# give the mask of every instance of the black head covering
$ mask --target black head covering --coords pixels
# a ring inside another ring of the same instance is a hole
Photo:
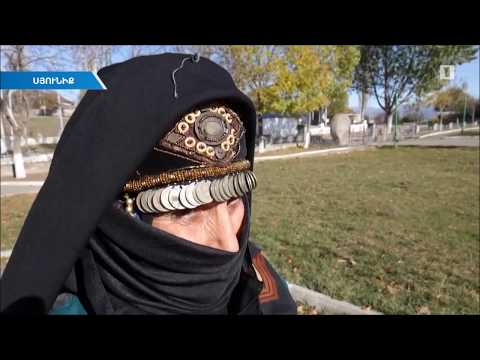
[[[250,219],[249,202],[244,197],[245,215],[241,229],[237,235],[239,243],[239,252],[230,252],[195,243],[156,228],[137,218],[127,215],[122,208],[114,205],[104,213],[95,231],[65,285],[66,291],[77,295],[89,314],[238,314],[232,307],[231,297],[239,281],[242,268],[246,263]]]
[[[237,88],[228,72],[208,59],[202,58],[198,61],[184,61],[183,67],[175,73],[175,88],[172,79],[172,73],[188,55],[167,53],[160,55],[139,57],[101,69],[98,74],[107,87],[105,91],[88,91],[70,119],[56,148],[48,176],[29,212],[1,281],[1,311],[44,313],[48,311],[77,260],[81,255],[104,213],[110,211],[112,204],[133,172],[144,160],[160,137],[172,128],[179,117],[193,108],[221,100],[236,112],[242,120],[246,129],[246,158],[253,164],[255,129],[255,111],[250,99]],[[179,164],[170,163],[173,169]],[[176,89],[179,97],[173,97]]]

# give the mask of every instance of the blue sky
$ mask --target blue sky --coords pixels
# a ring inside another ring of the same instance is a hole
[[[462,64],[456,68],[455,78],[453,81],[454,84],[461,85],[465,82],[467,85],[467,90],[473,97],[479,98],[479,94],[480,78],[479,74],[480,62],[479,57],[480,55],[478,51],[475,59],[468,63]],[[358,95],[352,91],[349,95],[349,107],[358,107],[359,102]],[[373,94],[369,99],[367,106],[374,108],[379,108],[377,101]]]

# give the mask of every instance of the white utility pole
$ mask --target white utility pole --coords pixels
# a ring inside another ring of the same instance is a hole
[[[304,149],[308,149],[310,144],[310,128],[312,112],[309,112],[306,125],[305,128],[305,134]]]
[[[59,120],[60,123],[59,128],[58,137],[60,137],[64,127],[63,110],[63,108],[61,102],[61,96],[59,92],[57,90],[57,100],[58,104]]]
[[[25,178],[26,175],[23,156],[21,148],[21,138],[18,132],[18,124],[16,120],[11,107],[10,108],[12,91],[10,91],[8,95],[8,101],[1,101],[2,105],[0,108],[0,116],[4,119],[9,119],[10,124],[10,128],[12,135],[13,164],[13,170],[15,178]],[[16,127],[16,131],[14,131],[14,127]]]

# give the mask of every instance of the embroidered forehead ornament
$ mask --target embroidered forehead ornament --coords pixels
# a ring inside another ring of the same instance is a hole
[[[178,153],[183,154],[192,159],[203,163],[222,166],[230,162],[238,153],[240,146],[240,141],[245,131],[242,123],[237,114],[232,110],[225,106],[215,106],[193,111],[184,116],[176,125],[160,142],[160,146]]]
[[[182,117],[170,131],[154,146],[154,151],[172,153],[199,164],[195,166],[166,171],[153,175],[142,175],[127,182],[124,187],[126,206],[126,210],[132,214],[135,205],[142,213],[152,214],[179,210],[192,209],[213,202],[223,202],[234,198],[241,197],[256,187],[257,181],[248,160],[233,160],[240,153],[245,129],[238,115],[230,108],[221,104],[211,106],[193,110]]]

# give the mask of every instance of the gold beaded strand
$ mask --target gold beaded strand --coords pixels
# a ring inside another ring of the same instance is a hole
[[[174,170],[155,175],[145,175],[138,179],[134,179],[127,182],[124,186],[123,191],[126,192],[139,192],[154,187],[171,184],[172,183],[190,181],[194,181],[202,178],[223,176],[229,174],[246,170],[250,168],[250,162],[247,160],[241,160],[233,163],[225,167],[198,167]]]

